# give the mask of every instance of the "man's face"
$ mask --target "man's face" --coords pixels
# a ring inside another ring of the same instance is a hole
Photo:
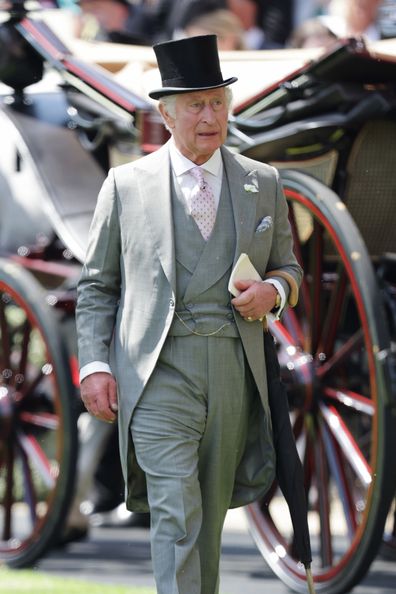
[[[160,109],[163,116],[172,133],[176,146],[183,155],[198,165],[202,164],[208,160],[214,152],[218,148],[224,143],[227,133],[228,111],[224,87],[216,89],[179,94],[176,100],[176,114],[173,118],[160,103]]]

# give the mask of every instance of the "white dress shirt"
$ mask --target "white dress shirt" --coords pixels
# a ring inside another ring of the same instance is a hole
[[[171,166],[182,194],[186,202],[189,214],[191,214],[191,204],[190,199],[192,192],[198,184],[196,177],[191,173],[191,169],[197,167],[197,165],[184,156],[175,146],[173,139],[170,139],[169,150]],[[209,185],[213,193],[216,208],[217,210],[220,198],[223,173],[223,164],[220,149],[217,149],[207,162],[201,165],[205,182]]]
[[[192,191],[197,185],[197,180],[189,171],[197,165],[188,159],[177,149],[172,138],[169,144],[169,151],[172,170],[179,186],[186,203],[188,211],[191,215],[191,209],[190,198]],[[217,149],[207,162],[201,165],[205,181],[211,187],[214,197],[217,210],[220,198],[223,174],[223,164],[220,149]],[[108,363],[99,361],[94,361],[82,367],[80,371],[80,384],[84,378],[96,372],[112,373]],[[281,305],[275,315],[275,319],[279,319],[280,315],[286,304],[286,296],[283,288],[280,282],[275,279],[267,279],[264,281],[275,286],[281,298]]]

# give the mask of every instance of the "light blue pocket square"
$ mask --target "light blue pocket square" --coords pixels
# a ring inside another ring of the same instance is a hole
[[[256,228],[255,233],[260,233],[265,231],[271,228],[273,224],[273,220],[271,216],[266,216],[261,219],[261,220]]]

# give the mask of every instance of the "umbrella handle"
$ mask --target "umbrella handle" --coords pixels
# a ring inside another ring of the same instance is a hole
[[[311,569],[309,566],[305,568],[306,570],[306,574],[308,589],[309,594],[315,594],[315,590],[313,578]]]

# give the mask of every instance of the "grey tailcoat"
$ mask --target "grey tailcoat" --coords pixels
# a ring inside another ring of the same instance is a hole
[[[119,424],[121,460],[127,487],[127,505],[136,511],[146,509],[145,484],[142,472],[137,468],[130,436],[129,426],[132,413],[155,366],[173,318],[175,307],[175,265],[171,200],[170,160],[168,146],[164,145],[158,151],[131,163],[111,170],[101,189],[91,227],[86,259],[78,289],[77,322],[80,367],[94,361],[109,363],[117,379],[119,400]],[[233,153],[222,146],[224,173],[228,178],[236,229],[235,263],[241,253],[248,253],[252,262],[263,278],[268,270],[278,270],[286,295],[290,295],[290,280],[298,287],[302,273],[292,251],[292,241],[287,216],[287,205],[280,186],[278,174],[274,168]],[[245,352],[264,407],[268,411],[267,386],[264,360],[263,331],[260,323],[247,323],[235,312],[236,321]],[[265,216],[270,223],[263,229],[259,225]]]

